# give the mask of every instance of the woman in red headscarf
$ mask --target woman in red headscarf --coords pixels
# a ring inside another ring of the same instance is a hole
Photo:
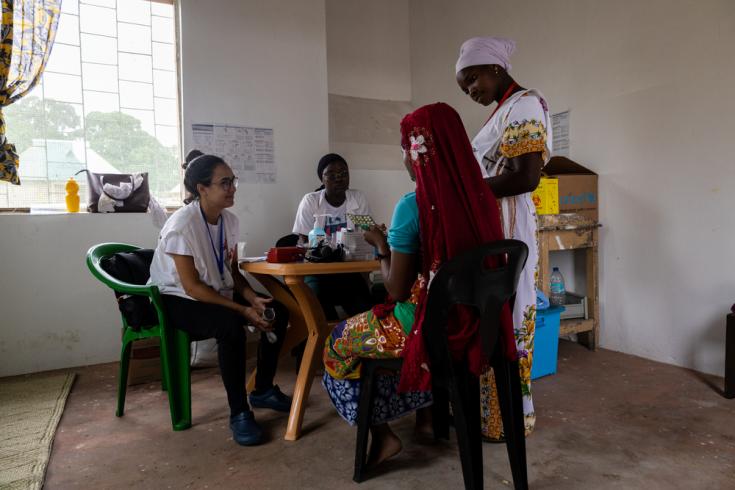
[[[494,194],[483,181],[459,115],[449,105],[439,103],[425,106],[404,117],[400,125],[406,170],[416,183],[416,190],[403,196],[396,205],[390,229],[386,237],[382,229],[375,227],[365,233],[365,239],[376,247],[386,288],[393,300],[339,323],[326,342],[324,356],[325,369],[324,384],[339,414],[352,425],[356,421],[360,387],[360,358],[405,358],[400,378],[388,376],[379,378],[371,431],[373,436],[369,459],[371,463],[376,464],[398,453],[402,447],[400,441],[386,423],[417,409],[417,429],[423,432],[430,424],[425,407],[431,404],[430,368],[421,334],[428,288],[432,278],[443,263],[458,254],[482,244],[503,238],[499,212]],[[468,359],[472,372],[479,376],[486,364],[478,339],[478,317],[471,308],[458,307],[448,326],[450,352],[457,359]],[[502,337],[507,355],[515,354],[510,314],[508,309],[504,318]]]

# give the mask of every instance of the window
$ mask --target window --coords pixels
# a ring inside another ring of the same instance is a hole
[[[181,204],[180,134],[178,110],[178,84],[176,68],[176,40],[173,0],[64,0],[55,43],[40,83],[24,97],[4,110],[9,141],[15,144],[20,158],[20,186],[0,185],[0,208],[63,207],[66,180],[80,169],[103,173],[123,173],[148,172],[151,193],[164,205]],[[77,176],[82,203],[86,200],[87,192],[85,175]]]

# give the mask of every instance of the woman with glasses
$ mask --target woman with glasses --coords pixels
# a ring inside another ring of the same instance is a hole
[[[325,215],[321,222],[329,241],[341,229],[348,227],[348,214],[363,215],[370,215],[367,199],[361,191],[349,188],[349,170],[345,159],[337,154],[332,153],[321,157],[317,167],[317,175],[323,184],[321,188],[304,196],[298,208],[292,233],[300,235],[303,242],[314,225],[315,215]],[[305,281],[315,292],[324,310],[326,318],[330,320],[337,320],[336,304],[341,306],[349,316],[365,311],[372,306],[371,296],[365,280],[360,274],[336,274],[332,275],[306,276]]]
[[[290,411],[291,399],[273,384],[279,352],[285,335],[288,318],[288,310],[273,299],[257,295],[237,268],[237,242],[240,235],[238,218],[226,208],[233,207],[238,178],[221,158],[194,150],[186,157],[184,185],[189,195],[183,206],[169,218],[160,233],[150,270],[150,283],[159,286],[170,324],[190,334],[193,341],[216,337],[220,372],[227,394],[230,411],[230,427],[235,441],[241,445],[256,445],[262,440],[262,432],[255,420],[250,406],[286,412]],[[261,331],[257,360],[256,388],[247,401],[245,388],[246,354],[246,325],[252,325]],[[266,308],[275,311],[275,320],[270,322],[263,320]],[[272,343],[267,339],[266,332],[274,332],[277,340]]]

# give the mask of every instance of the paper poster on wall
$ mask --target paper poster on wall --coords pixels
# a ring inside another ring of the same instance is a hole
[[[570,142],[569,123],[570,111],[569,110],[551,115],[552,123],[553,143],[553,156],[560,156],[569,157]]]
[[[273,129],[248,127],[223,124],[192,123],[192,130],[194,147],[202,152],[222,157],[231,167],[233,171],[242,183],[276,183],[276,167],[274,155],[274,146]]]

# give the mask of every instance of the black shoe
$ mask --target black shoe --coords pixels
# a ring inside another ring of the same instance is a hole
[[[257,395],[252,392],[249,396],[249,401],[251,406],[257,408],[269,408],[276,411],[283,412],[290,412],[292,400],[290,397],[282,393],[277,385],[274,385],[273,387],[261,394]]]
[[[255,420],[252,411],[248,410],[240,413],[234,416],[230,417],[230,427],[232,431],[234,440],[239,444],[245,446],[251,446],[259,444],[262,439],[262,430]]]

